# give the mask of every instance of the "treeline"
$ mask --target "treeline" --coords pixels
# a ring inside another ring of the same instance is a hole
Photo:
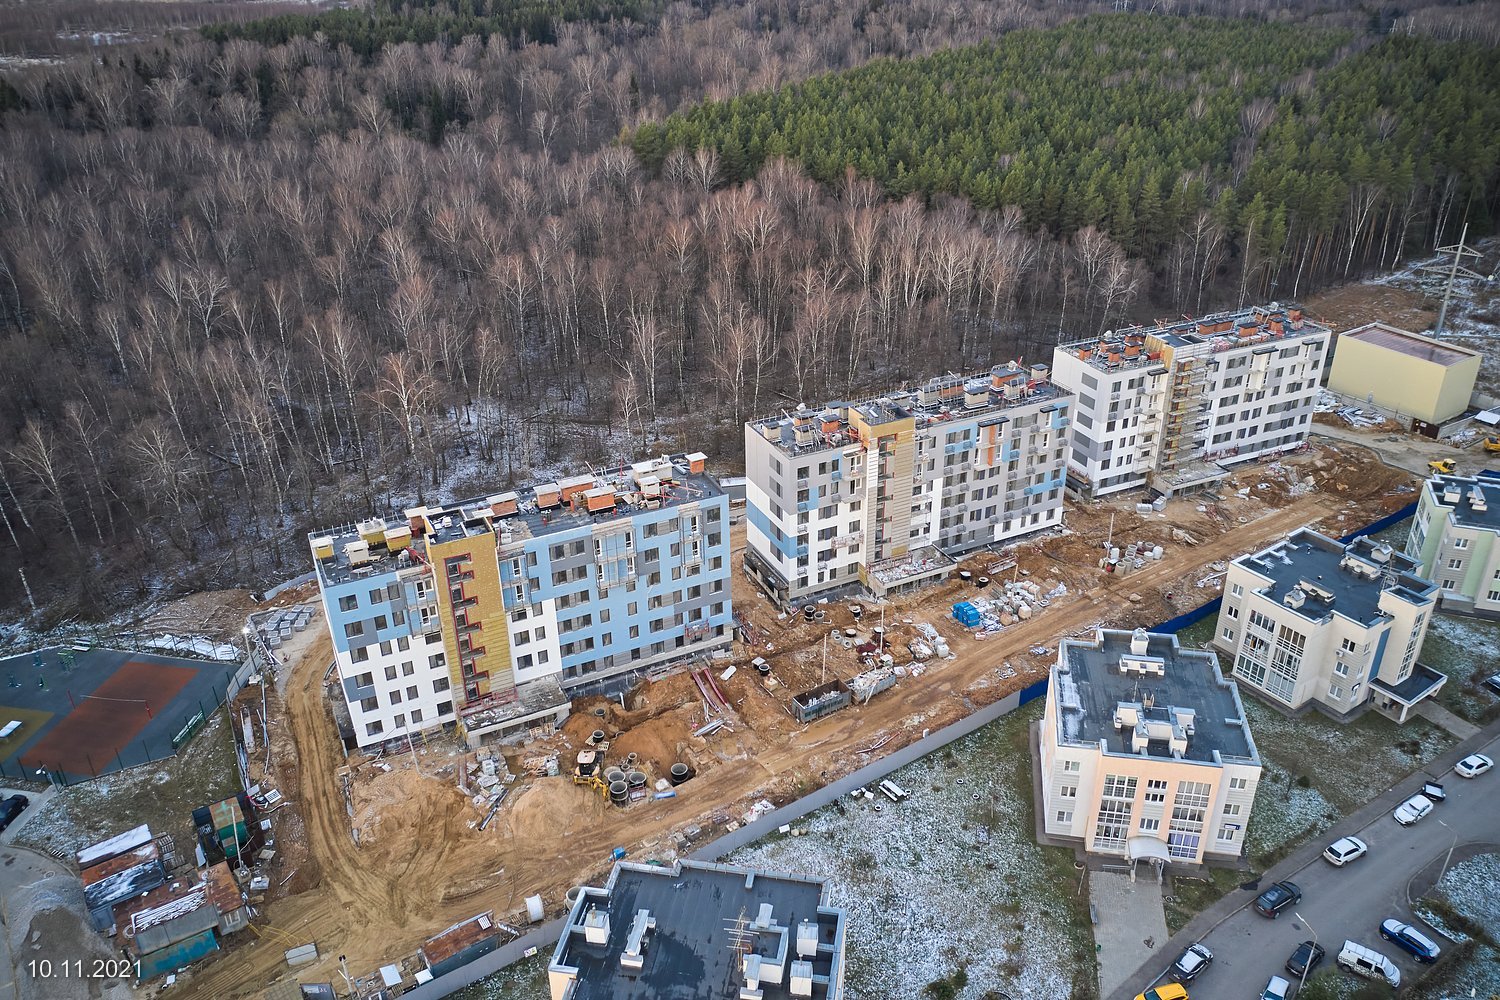
[[[304,531],[435,493],[479,491],[562,460],[615,461],[642,450],[691,445],[732,463],[739,450],[738,418],[796,398],[855,392],[973,357],[1041,351],[1054,332],[1030,324],[1057,300],[1056,274],[1070,269],[1067,247],[1036,237],[1019,215],[886,202],[868,182],[823,191],[795,166],[768,166],[756,184],[725,186],[712,157],[681,157],[648,175],[614,139],[625,128],[705,96],[773,86],[892,51],[920,52],[1059,16],[1015,2],[919,0],[874,11],[816,0],[762,19],[746,8],[675,12],[648,32],[619,23],[566,25],[557,44],[512,45],[503,38],[389,46],[368,62],[346,45],[175,37],[165,44],[10,76],[21,104],[0,125],[0,543],[18,554],[0,573],[0,602],[24,603],[21,570],[44,605],[115,604],[179,581],[206,587],[280,578],[305,568]]]
[[[1044,32],[1015,32],[991,44],[946,51],[918,60],[885,61],[770,91],[698,106],[636,129],[628,138],[643,163],[660,164],[673,149],[711,147],[731,180],[753,176],[766,159],[790,155],[826,184],[838,180],[846,164],[879,181],[889,195],[956,193],[982,207],[1019,206],[1028,220],[1062,236],[1097,223],[1132,256],[1151,261],[1173,300],[1197,308],[1211,275],[1203,266],[1204,241],[1230,240],[1241,265],[1236,296],[1295,295],[1312,283],[1381,264],[1453,232],[1460,216],[1487,228],[1496,204],[1500,124],[1500,55],[1491,47],[1394,36],[1350,54],[1347,33],[1251,22],[1100,15]]]
[[[294,38],[316,36],[333,45],[346,45],[367,60],[390,44],[446,42],[453,45],[469,35],[484,40],[496,35],[515,43],[536,42],[548,44],[556,42],[558,25],[573,22],[604,22],[617,19],[654,20],[665,0],[433,0],[372,0],[367,6],[323,11],[309,14],[285,14],[242,23],[229,22],[203,27],[202,34],[214,41],[243,38],[267,45],[280,45]]]

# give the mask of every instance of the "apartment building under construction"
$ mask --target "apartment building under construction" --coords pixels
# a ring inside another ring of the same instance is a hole
[[[729,645],[732,633],[727,496],[705,472],[702,453],[639,462],[617,471],[591,472],[483,498],[407,509],[400,518],[378,518],[312,535],[310,541],[355,743],[365,747],[434,727],[456,724],[476,744],[485,737],[506,738],[566,715],[570,698],[601,689],[643,669]]]
[[[1104,336],[1058,346],[1054,352],[1053,379],[1077,396],[1067,460],[1068,487],[1085,496],[1098,496],[1143,485],[1166,496],[1208,484],[1229,474],[1225,466],[1290,450],[1306,441],[1331,335],[1328,328],[1307,318],[1300,307],[1274,304],[1173,323],[1111,331]]]
[[[858,584],[879,595],[906,590],[946,574],[954,564],[951,556],[1061,523],[1065,444],[1072,396],[1053,382],[1047,365],[1024,367],[1013,362],[980,373],[940,375],[917,387],[857,402],[836,402],[752,421],[746,424],[747,571],[778,601],[791,602],[817,593]]]

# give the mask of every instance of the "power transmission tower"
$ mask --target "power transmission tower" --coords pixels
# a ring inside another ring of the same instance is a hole
[[[1421,270],[1446,276],[1444,292],[1439,314],[1433,332],[1434,339],[1443,334],[1449,304],[1457,278],[1462,277],[1482,280],[1486,277],[1462,266],[1463,258],[1480,258],[1480,253],[1466,244],[1468,225],[1465,221],[1458,244],[1437,248],[1437,253],[1444,255],[1452,254],[1452,261],[1437,265],[1422,267]]]

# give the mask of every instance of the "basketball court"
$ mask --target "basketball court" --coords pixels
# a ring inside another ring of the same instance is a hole
[[[0,744],[0,774],[49,772],[70,783],[173,755],[175,739],[202,713],[206,718],[223,700],[227,684],[239,665],[101,648],[62,647],[0,659],[0,728],[14,720],[23,724]]]

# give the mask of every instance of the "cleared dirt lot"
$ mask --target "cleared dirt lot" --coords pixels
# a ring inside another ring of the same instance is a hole
[[[1045,675],[1060,636],[1082,633],[1102,624],[1151,625],[1215,596],[1224,562],[1306,523],[1321,522],[1330,534],[1343,534],[1411,500],[1411,479],[1350,445],[1339,451],[1314,448],[1275,465],[1249,467],[1218,487],[1218,501],[1192,497],[1169,504],[1164,516],[1136,514],[1135,498],[1070,507],[1067,530],[1014,547],[1015,566],[1003,575],[1068,589],[1032,618],[979,641],[945,614],[953,602],[975,591],[953,580],[886,608],[885,621],[898,637],[926,621],[947,637],[954,653],[862,704],[802,727],[786,709],[787,698],[822,675],[822,637],[852,618],[845,602],[829,602],[823,624],[782,617],[740,576],[735,583],[736,608],[752,625],[779,684],[769,688],[747,664],[759,650],[735,647],[735,676],[719,683],[735,710],[729,726],[703,738],[692,735],[705,719],[701,696],[685,672],[641,685],[620,702],[583,701],[563,731],[524,748],[507,750],[507,764],[519,777],[490,827],[477,830],[480,814],[454,780],[470,763],[452,743],[437,741],[382,761],[390,770],[342,753],[323,697],[323,677],[333,655],[326,634],[315,636],[285,679],[284,712],[271,720],[278,733],[278,782],[304,823],[307,859],[293,895],[268,901],[253,937],[179,981],[173,992],[202,997],[248,996],[286,974],[285,949],[315,940],[324,959],[296,972],[301,980],[339,980],[336,959],[342,953],[356,976],[413,953],[427,935],[491,907],[501,919],[520,924],[524,897],[538,892],[555,913],[568,886],[601,878],[617,845],[638,859],[669,856],[686,830],[703,840],[762,800],[785,802]],[[529,774],[553,751],[567,762],[596,727],[607,731],[610,764],[632,752],[653,781],[674,760],[689,762],[698,774],[672,798],[616,807],[570,779]],[[1109,537],[1118,545],[1139,541],[1163,545],[1165,556],[1125,575],[1104,574],[1096,564]],[[846,678],[863,668],[842,647],[828,655],[828,674]],[[987,552],[965,562],[981,573],[1000,559]],[[873,623],[871,605],[863,601],[862,629]],[[347,801],[340,772],[351,775]]]

